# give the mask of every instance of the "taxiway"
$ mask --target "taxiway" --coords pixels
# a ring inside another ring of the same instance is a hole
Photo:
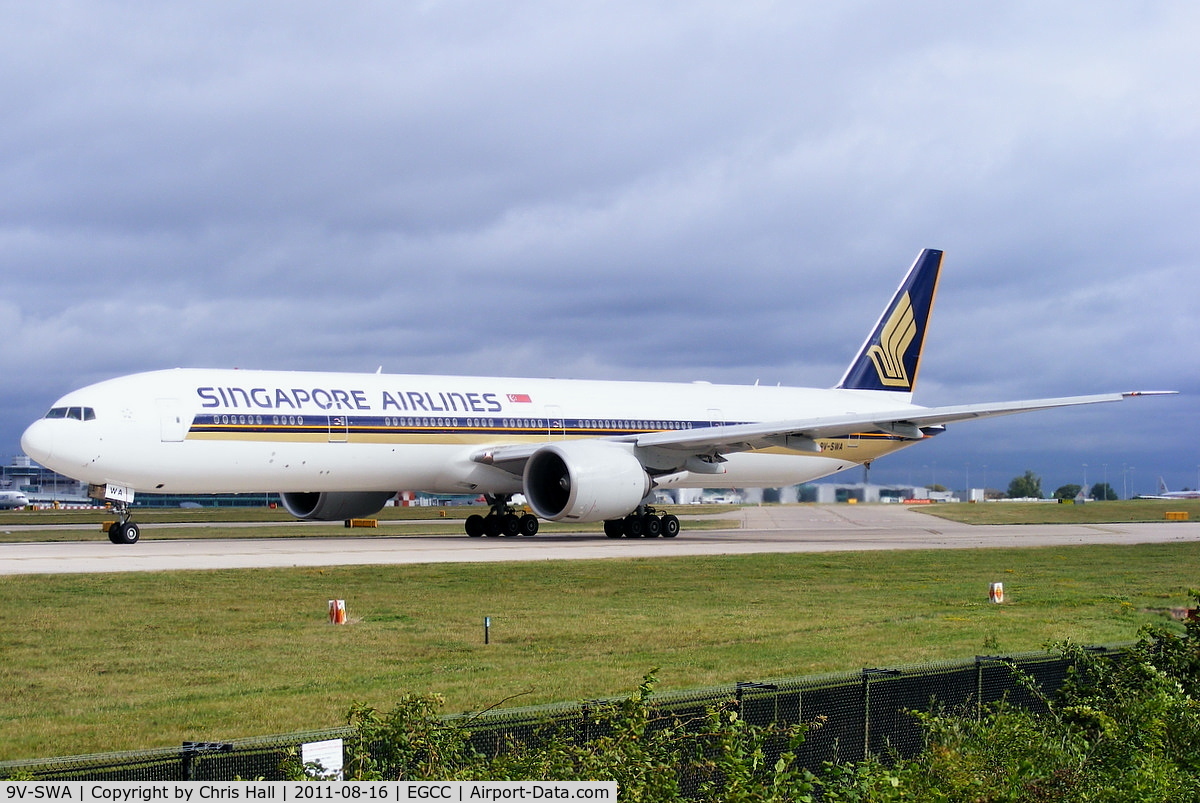
[[[732,523],[729,529],[689,530],[685,527],[679,538],[645,540],[609,539],[599,533],[545,534],[530,538],[467,538],[461,535],[405,536],[406,525],[386,522],[371,536],[213,539],[154,539],[155,525],[145,525],[143,540],[134,546],[115,546],[98,533],[96,541],[51,542],[0,544],[0,575],[190,570],[468,562],[532,561],[766,553],[1055,546],[1085,544],[1116,544],[1200,542],[1200,522],[1052,525],[963,525],[897,506],[805,506],[745,507],[724,515]]]

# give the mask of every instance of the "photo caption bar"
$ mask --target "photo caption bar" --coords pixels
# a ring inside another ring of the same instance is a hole
[[[201,801],[271,801],[275,803],[290,803],[294,801],[422,801],[508,801],[561,800],[618,801],[618,790],[616,781],[458,781],[436,782],[400,781],[357,782],[211,781],[172,781],[150,782],[122,781],[5,781],[0,788],[3,792],[0,803],[32,801],[70,801],[74,803],[150,803],[154,801],[179,801],[186,803]]]

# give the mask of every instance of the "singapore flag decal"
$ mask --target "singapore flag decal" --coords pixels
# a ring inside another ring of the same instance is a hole
[[[507,398],[510,403],[531,403],[531,397],[527,394],[507,394]]]

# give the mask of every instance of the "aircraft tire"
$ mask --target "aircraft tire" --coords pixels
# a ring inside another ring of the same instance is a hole
[[[140,530],[137,524],[131,521],[113,523],[109,529],[109,538],[112,543],[120,545],[131,545],[137,543],[140,537]]]
[[[515,536],[522,533],[520,517],[510,513],[503,516],[501,520],[502,535],[507,536]]]
[[[662,527],[661,521],[656,515],[647,514],[642,518],[643,538],[656,538],[660,536]]]
[[[641,517],[635,514],[631,514],[623,520],[623,533],[624,537],[633,539],[643,537],[643,529]]]
[[[519,518],[520,534],[527,537],[536,535],[539,529],[539,522],[536,516],[529,514],[525,514]]]
[[[484,518],[484,535],[490,537],[496,537],[501,535],[502,529],[502,524],[501,517],[494,514],[491,514]]]
[[[623,522],[621,519],[604,520],[604,532],[607,537],[614,539],[623,537],[624,533]]]
[[[668,538],[674,538],[679,534],[681,527],[679,519],[675,516],[671,514],[666,514],[661,519],[661,532],[663,537]]]
[[[478,514],[473,514],[467,517],[465,524],[465,528],[466,534],[470,537],[483,537],[485,530],[485,524],[484,517]]]

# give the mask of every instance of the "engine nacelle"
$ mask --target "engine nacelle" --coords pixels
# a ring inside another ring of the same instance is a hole
[[[372,516],[383,508],[389,499],[395,496],[394,492],[296,492],[280,494],[282,503],[286,510],[297,518],[307,520],[333,521]]]
[[[525,498],[536,515],[546,520],[597,521],[622,517],[635,509],[651,490],[651,480],[639,460],[622,444],[593,441],[574,441],[551,444],[537,450],[527,461],[523,477]]]

